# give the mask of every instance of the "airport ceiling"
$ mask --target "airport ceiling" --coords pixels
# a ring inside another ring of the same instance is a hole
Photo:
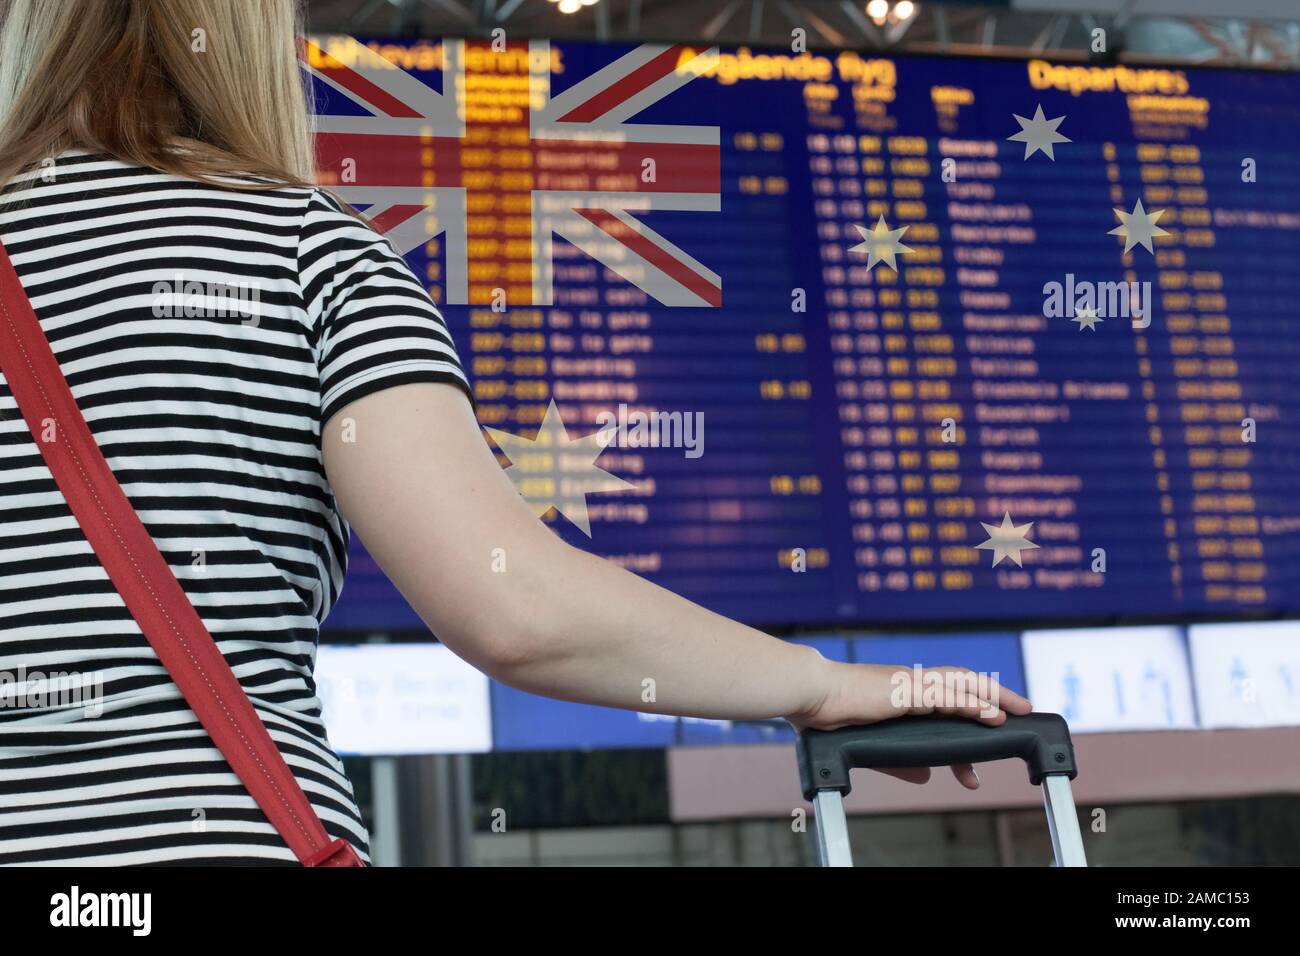
[[[1092,48],[1096,29],[1107,31],[1106,58],[1115,59],[1300,69],[1300,0],[991,0],[987,2],[949,0],[741,0],[564,0],[582,8],[573,14],[561,12],[559,0],[308,0],[309,29],[315,33],[345,33],[368,37],[488,36],[497,27],[516,37],[545,37],[620,41],[641,40],[785,47],[795,27],[805,29],[809,47],[987,55],[1040,55],[1063,59],[1099,58]],[[1234,16],[1214,15],[1229,8]]]

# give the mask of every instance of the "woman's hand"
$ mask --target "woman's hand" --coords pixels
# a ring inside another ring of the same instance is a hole
[[[995,680],[961,667],[910,668],[903,666],[842,664],[828,661],[826,671],[829,678],[824,695],[808,710],[785,718],[799,731],[806,729],[832,730],[844,726],[873,723],[908,715],[941,715],[963,717],[993,726],[1004,724],[1008,714],[1029,714],[1033,707],[1027,699],[1000,686]],[[929,768],[905,768],[880,771],[913,783],[926,783],[930,776]],[[979,779],[971,764],[958,764],[951,768],[958,781],[970,790],[979,787]]]

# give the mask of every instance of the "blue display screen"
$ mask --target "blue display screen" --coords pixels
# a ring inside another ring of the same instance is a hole
[[[559,535],[718,612],[764,627],[1021,625],[1137,617],[1153,619],[1300,612],[1300,375],[1300,192],[1300,77],[1293,73],[726,50],[715,60],[688,49],[539,43],[495,52],[484,43],[377,44],[359,57],[322,40],[316,81],[324,123],[321,166],[355,154],[355,179],[340,179],[339,191],[374,213],[442,304],[487,427],[523,442],[537,438],[552,400],[570,441],[613,427],[614,438],[591,463],[627,484],[575,495],[522,482],[520,491],[561,505],[544,516]],[[357,542],[347,585],[328,626],[376,631],[422,626]],[[716,732],[716,728],[641,721],[634,733],[657,741]]]

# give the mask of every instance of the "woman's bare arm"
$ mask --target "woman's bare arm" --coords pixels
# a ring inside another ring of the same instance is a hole
[[[491,452],[464,397],[450,385],[410,384],[383,390],[350,404],[324,425],[322,437],[326,469],[337,500],[366,547],[436,636],[469,662],[506,684],[551,697],[657,713],[725,719],[787,718],[798,726],[829,727],[924,712],[956,713],[995,724],[1030,707],[1024,699],[999,688],[997,701],[979,700],[954,708],[898,707],[890,698],[898,668],[840,664],[827,661],[811,648],[782,641],[712,613],[614,565],[565,544],[533,515]]]

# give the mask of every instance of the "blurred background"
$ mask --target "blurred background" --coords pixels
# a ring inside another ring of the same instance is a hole
[[[625,427],[595,463],[636,487],[585,495],[587,525],[568,510],[544,516],[559,535],[707,606],[843,661],[972,667],[1070,719],[1081,771],[1074,790],[1092,865],[1300,864],[1300,392],[1300,276],[1300,12],[1292,0],[869,0],[310,0],[307,66],[318,102],[321,173],[397,243],[444,309],[488,427],[532,438],[552,400],[574,439],[614,417]],[[325,625],[317,676],[332,742],[347,760],[381,865],[810,865],[813,861],[788,726],[669,718],[549,701],[490,682],[438,644],[355,541],[344,597]],[[858,864],[1044,866],[1052,857],[1039,797],[1018,763],[982,767],[983,789],[969,794],[941,775],[924,788],[864,774],[847,803]],[[896,263],[878,262],[875,228],[905,231]],[[1116,230],[1143,212],[1161,210],[1154,240]]]

